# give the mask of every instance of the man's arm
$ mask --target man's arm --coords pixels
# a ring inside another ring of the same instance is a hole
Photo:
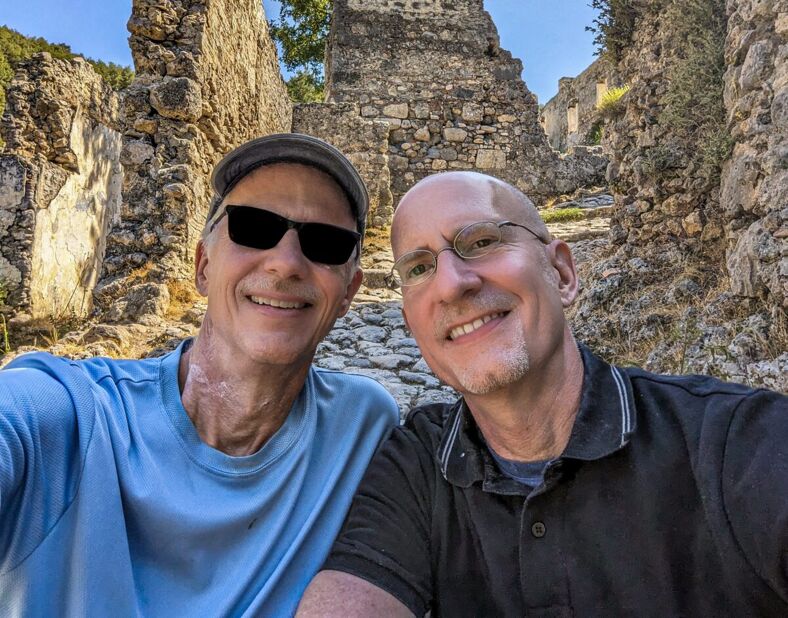
[[[300,608],[300,615],[340,616],[423,616],[432,602],[432,585],[430,539],[435,472],[431,445],[422,441],[418,428],[406,425],[395,429],[374,457],[358,489],[343,527],[323,568],[310,585]]]
[[[737,408],[731,420],[724,449],[721,485],[724,508],[737,543],[753,570],[788,604],[788,398],[775,392],[760,390],[744,399]]]
[[[12,569],[40,543],[74,497],[78,486],[82,452],[92,428],[93,414],[86,416],[79,422],[75,414],[75,405],[79,402],[92,411],[93,405],[90,390],[79,384],[77,377],[68,374],[66,363],[44,355],[27,355],[16,360],[0,373],[0,573]],[[63,369],[62,382],[52,375],[58,369]]]
[[[415,615],[394,596],[359,577],[338,571],[325,570],[318,573],[307,589],[298,607],[297,618],[366,618],[370,616],[384,616],[388,618],[411,618]]]

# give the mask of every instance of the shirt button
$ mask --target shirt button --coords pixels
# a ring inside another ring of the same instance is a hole
[[[531,527],[532,535],[536,538],[540,538],[544,537],[546,532],[546,528],[543,522],[535,522]]]

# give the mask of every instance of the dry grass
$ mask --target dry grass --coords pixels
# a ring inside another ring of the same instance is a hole
[[[193,308],[196,303],[202,300],[202,296],[197,291],[191,279],[180,279],[167,282],[167,286],[170,296],[170,304],[165,316],[169,320],[181,320],[187,312]]]

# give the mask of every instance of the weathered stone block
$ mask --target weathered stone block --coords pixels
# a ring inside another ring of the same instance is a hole
[[[476,157],[475,166],[479,169],[487,170],[492,169],[502,169],[506,167],[506,153],[499,150],[479,150]]]
[[[457,128],[445,128],[443,131],[443,136],[446,141],[453,142],[463,142],[468,135],[467,131]]]
[[[196,122],[202,116],[202,96],[200,86],[194,80],[184,77],[166,78],[161,82],[152,87],[150,93],[150,103],[162,117],[191,122]]]
[[[383,106],[383,115],[388,117],[402,119],[406,119],[408,116],[408,112],[409,112],[407,103],[395,103]]]
[[[431,136],[429,129],[427,127],[423,127],[414,132],[413,138],[417,140],[426,142],[430,140]]]

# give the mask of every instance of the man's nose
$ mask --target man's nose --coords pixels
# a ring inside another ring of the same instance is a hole
[[[439,300],[446,303],[457,301],[467,294],[478,291],[482,285],[482,281],[473,265],[461,257],[450,247],[439,252],[436,258],[436,270],[431,283],[436,289]]]
[[[298,235],[295,229],[289,229],[274,247],[264,251],[265,256],[264,263],[265,270],[269,272],[275,273],[282,278],[287,278],[294,277],[299,278],[303,277],[308,266],[308,261],[302,252]]]

